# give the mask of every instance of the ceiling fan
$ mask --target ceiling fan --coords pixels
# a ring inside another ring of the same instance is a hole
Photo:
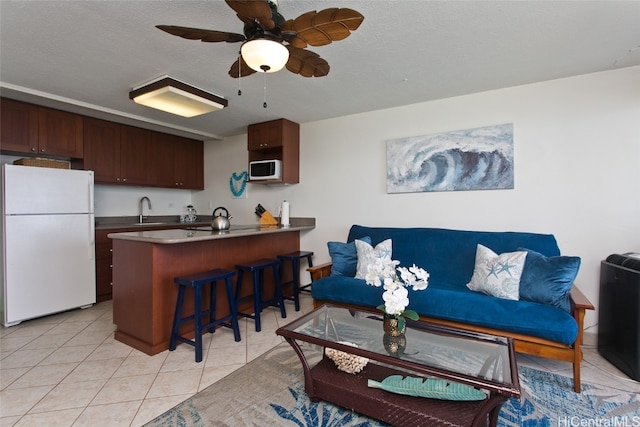
[[[243,77],[259,72],[265,73],[278,71],[285,66],[291,72],[306,77],[322,77],[329,73],[330,65],[317,54],[306,49],[307,45],[320,46],[344,39],[359,27],[364,18],[359,12],[346,8],[330,8],[319,12],[311,11],[304,14],[295,19],[286,20],[278,11],[277,0],[225,0],[244,24],[244,34],[168,25],[160,25],[156,27],[170,34],[187,39],[205,42],[221,42],[234,43],[243,42],[239,58],[230,68],[229,75],[234,78]]]

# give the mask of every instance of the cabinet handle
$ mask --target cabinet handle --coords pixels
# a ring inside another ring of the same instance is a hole
[[[113,265],[111,263],[110,268],[113,268]]]
[[[34,152],[36,152],[37,151],[35,147],[31,147],[31,151]]]
[[[47,149],[43,148],[42,147],[41,152],[45,152],[46,150]]]
[[[120,182],[120,178],[116,178],[116,182]]]
[[[125,178],[123,178],[122,181],[125,182],[128,180]]]

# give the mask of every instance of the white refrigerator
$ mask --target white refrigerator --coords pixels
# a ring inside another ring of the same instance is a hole
[[[80,307],[87,308],[96,302],[95,271],[94,195],[94,179],[92,171],[47,168],[2,164],[2,248],[2,322],[4,326],[12,326],[26,320]]]

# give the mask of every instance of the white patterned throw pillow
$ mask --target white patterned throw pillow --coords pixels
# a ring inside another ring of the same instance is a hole
[[[505,253],[498,255],[490,249],[478,243],[477,247],[474,271],[471,280],[467,285],[470,290],[479,292],[496,297],[513,300],[519,300],[519,287],[520,279],[526,259],[527,252],[521,251]]]
[[[391,261],[392,251],[392,241],[390,238],[379,243],[375,248],[368,243],[360,240],[355,240],[358,261],[357,264],[356,278],[363,279],[365,278],[369,265],[373,264],[378,260],[384,260]]]

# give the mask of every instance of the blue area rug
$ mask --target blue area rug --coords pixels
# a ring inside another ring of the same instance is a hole
[[[166,426],[265,426],[336,427],[341,426],[378,427],[387,425],[325,402],[311,402],[304,391],[303,373],[299,359],[288,344],[284,343],[161,415],[146,425],[151,427]],[[624,392],[596,385],[583,383],[581,394],[574,393],[572,379],[525,367],[519,367],[522,399],[509,399],[502,407],[498,425],[503,427],[600,426],[640,426],[640,400],[637,394]]]

